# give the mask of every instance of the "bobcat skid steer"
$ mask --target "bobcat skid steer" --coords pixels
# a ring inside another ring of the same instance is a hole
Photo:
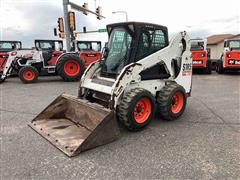
[[[195,69],[196,70],[200,71],[206,74],[211,74],[212,70],[212,63],[208,56],[208,52],[206,47],[207,45],[207,39],[192,39],[190,40],[191,44],[192,59],[193,63],[193,73]]]
[[[126,22],[108,25],[107,28],[109,35],[109,42],[104,54],[104,58],[89,65],[81,78],[78,97],[63,94],[58,97],[28,125],[62,151],[69,156],[74,156],[81,152],[116,140],[120,134],[117,120],[125,126],[128,130],[133,131],[141,130],[147,126],[154,117],[155,110],[159,107],[158,111],[162,118],[168,120],[173,120],[178,118],[184,112],[187,100],[191,93],[192,63],[190,48],[190,42],[186,32],[181,32],[174,37],[169,43],[168,38],[168,31],[166,27],[154,24],[135,22]]]
[[[240,39],[226,39],[224,42],[224,48],[222,54],[220,58],[217,62],[216,71],[219,74],[223,74],[229,71],[238,72],[240,71]]]

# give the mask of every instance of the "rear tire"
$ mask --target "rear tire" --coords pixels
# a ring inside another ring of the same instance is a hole
[[[212,72],[212,64],[211,60],[207,60],[207,66],[205,70],[206,75],[207,74],[211,74]]]
[[[137,89],[132,89],[130,92],[126,93],[122,99],[117,111],[117,115],[120,122],[122,122],[127,129],[131,131],[136,131],[144,129],[151,121],[153,119],[155,111],[155,102],[154,98],[151,93],[141,88],[135,88]]]
[[[5,81],[6,77],[2,79],[2,74],[4,73],[0,72],[0,83],[3,83]]]
[[[39,74],[38,70],[35,67],[31,66],[25,66],[20,69],[18,74],[21,81],[26,84],[29,83],[33,83],[37,81]]]
[[[4,79],[0,79],[0,84],[4,82],[5,81],[5,77]]]
[[[174,120],[181,116],[183,113],[185,109],[187,101],[186,95],[185,91],[183,87],[173,82],[168,82],[168,84],[163,87],[160,91],[157,97],[157,101],[159,108],[160,115],[163,119],[168,120]]]
[[[218,60],[216,68],[216,72],[219,74],[223,74],[224,73],[223,62],[220,60]]]
[[[61,76],[64,81],[76,81],[80,80],[82,76],[85,69],[84,63],[80,58],[78,55],[74,54],[66,54],[61,57],[60,58],[57,63],[56,67],[57,73]]]

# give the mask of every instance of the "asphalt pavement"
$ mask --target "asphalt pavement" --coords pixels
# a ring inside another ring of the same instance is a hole
[[[6,82],[0,85],[0,180],[22,179],[26,180],[31,179],[151,179],[240,179],[240,74],[229,74],[219,75],[214,73],[211,75],[194,75],[193,82],[192,97],[189,98],[186,110],[180,119],[172,122],[168,122],[157,118],[153,121],[149,127],[140,132],[133,133],[121,128],[121,138],[114,142],[85,152],[73,158],[69,158],[27,126],[28,123],[62,92],[77,95],[78,83],[76,82],[67,83],[62,81],[59,76],[41,77],[37,83],[33,84],[22,84],[17,77],[7,79]]]

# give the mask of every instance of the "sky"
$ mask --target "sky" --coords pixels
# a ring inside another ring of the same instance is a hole
[[[96,30],[101,28],[105,28],[106,24],[125,21],[127,17],[122,13],[112,14],[113,11],[127,11],[129,21],[135,21],[148,22],[167,26],[171,36],[180,31],[186,30],[189,34],[191,38],[204,38],[211,35],[223,33],[238,34],[240,33],[240,0],[203,0],[199,1],[189,0],[113,0],[69,0],[72,2],[81,5],[86,1],[89,5],[89,9],[95,11],[95,6],[101,6],[103,14],[106,18],[102,20],[98,20],[95,15],[90,14],[86,16],[80,12],[76,12],[76,21],[77,31],[82,31],[83,26],[87,26],[87,31]],[[57,17],[63,17],[62,0],[0,0],[0,40],[22,40],[24,47],[32,47],[33,45],[34,39],[58,39],[58,37],[54,37],[52,28],[57,27]],[[107,41],[107,33],[95,33],[93,34],[82,34],[78,35],[78,39],[85,40],[98,40]]]

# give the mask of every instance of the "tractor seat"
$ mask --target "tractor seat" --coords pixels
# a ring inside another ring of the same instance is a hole
[[[42,53],[44,61],[44,65],[46,66],[50,64],[48,62],[51,60],[53,52],[52,50],[44,50]]]

